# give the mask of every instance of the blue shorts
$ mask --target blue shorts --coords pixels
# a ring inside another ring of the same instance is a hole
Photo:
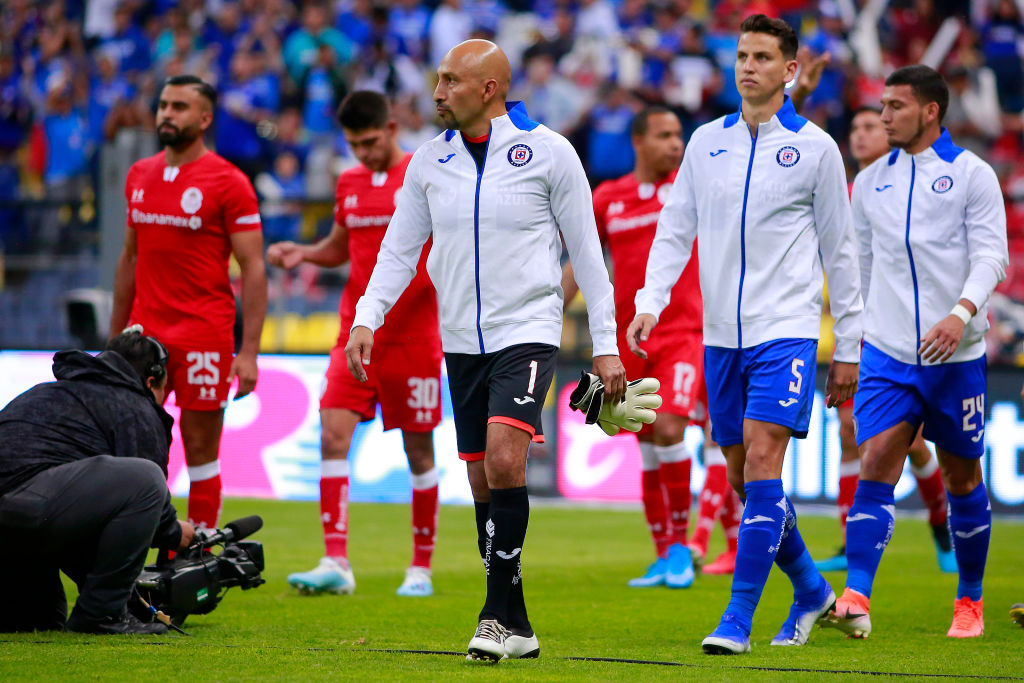
[[[815,386],[817,341],[806,339],[782,339],[763,343],[752,348],[736,349],[705,346],[705,371],[708,399],[708,411],[712,424],[712,438],[721,446],[730,446],[743,443],[743,419],[753,419],[789,427],[797,439],[806,437],[811,414]]]
[[[921,366],[899,362],[866,342],[863,347],[854,411],[857,445],[902,422],[907,422],[916,429],[924,422],[923,437],[941,448],[961,457],[980,458],[984,453],[984,429],[987,382],[985,357],[965,362]]]

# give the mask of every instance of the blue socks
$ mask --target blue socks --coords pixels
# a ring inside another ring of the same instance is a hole
[[[813,560],[808,552],[797,527],[797,519],[795,511],[787,495],[786,499],[787,509],[785,517],[782,539],[776,555],[775,562],[790,579],[793,585],[795,602],[803,604],[817,599],[823,578],[815,566]]]
[[[753,616],[774,561],[779,550],[789,507],[787,503],[781,479],[746,482],[745,486],[746,502],[738,537],[737,556],[730,601],[723,618],[729,617],[749,635]]]
[[[956,558],[959,569],[959,582],[957,592],[957,599],[967,597],[975,601],[980,600],[982,596],[982,584],[991,532],[991,509],[984,483],[980,483],[971,493],[960,497],[949,492],[948,497],[950,511],[949,524]]]
[[[858,484],[853,504],[847,518],[846,541],[846,552],[848,563],[848,573],[846,586],[867,597],[871,596],[872,585],[884,550],[891,538],[894,527],[894,485],[861,479]]]

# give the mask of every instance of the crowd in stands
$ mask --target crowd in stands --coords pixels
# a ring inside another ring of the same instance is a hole
[[[396,0],[316,0],[298,3],[284,0],[5,0],[0,11],[0,240],[9,251],[35,244],[21,223],[3,220],[11,198],[75,199],[96,191],[99,149],[125,130],[152,129],[154,102],[163,78],[194,72],[216,86],[219,100],[212,146],[249,175],[268,205],[267,240],[297,237],[304,198],[330,199],[337,173],[352,162],[333,114],[342,96],[355,89],[376,89],[391,96],[402,130],[402,144],[410,149],[437,134],[431,97],[435,68],[449,47],[469,37],[493,38],[508,53],[514,68],[513,97],[525,101],[531,116],[573,140],[594,183],[629,172],[633,163],[628,127],[634,113],[646,103],[664,103],[679,113],[687,136],[699,125],[739,107],[733,73],[738,26],[745,16],[758,12],[780,16],[794,26],[811,53],[831,55],[819,87],[804,104],[802,113],[829,130],[844,150],[850,116],[860,106],[877,105],[886,75],[898,66],[931,60],[946,76],[953,92],[946,124],[958,143],[986,157],[998,170],[1006,192],[1011,242],[1011,276],[1000,291],[1012,301],[1024,299],[1024,182],[1022,139],[1024,100],[1024,21],[1015,0],[891,0],[880,15],[864,0]]]

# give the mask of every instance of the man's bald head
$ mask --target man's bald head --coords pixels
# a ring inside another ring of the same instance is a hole
[[[505,114],[505,103],[511,83],[511,66],[505,53],[494,43],[486,40],[472,39],[458,44],[447,53],[438,69],[438,85],[434,94],[439,115],[447,127],[454,129],[479,128],[483,122]]]

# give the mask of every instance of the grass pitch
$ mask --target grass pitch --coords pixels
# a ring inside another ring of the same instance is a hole
[[[846,641],[837,630],[816,630],[805,647],[773,648],[768,643],[787,615],[792,593],[784,575],[774,570],[755,618],[751,655],[715,658],[701,654],[700,640],[713,629],[727,601],[731,577],[699,577],[690,590],[628,589],[625,581],[641,573],[653,554],[641,511],[534,506],[524,556],[524,582],[531,618],[541,643],[541,659],[485,665],[468,663],[462,655],[403,652],[412,650],[464,653],[483,600],[483,574],[476,547],[472,507],[442,507],[434,568],[434,598],[399,598],[395,594],[411,554],[408,506],[359,504],[351,506],[351,559],[358,583],[354,596],[301,597],[284,582],[288,573],[314,567],[323,551],[316,504],[229,499],[222,520],[260,513],[266,525],[255,537],[265,542],[267,584],[251,591],[232,590],[213,614],[191,617],[185,626],[193,637],[106,637],[56,633],[0,635],[0,680],[220,681],[225,680],[630,680],[666,679],[743,680],[878,679],[879,672],[908,678],[1024,678],[1024,629],[1012,624],[1007,614],[1010,604],[1024,601],[1024,523],[996,521],[985,584],[986,635],[964,642],[944,637],[951,620],[956,577],[939,573],[926,521],[901,517],[876,581],[872,610],[873,634],[865,641]],[[813,554],[822,558],[835,550],[839,532],[835,519],[802,514],[799,526]],[[673,663],[677,666],[593,661],[599,657]],[[845,574],[829,574],[834,590],[841,592]]]

